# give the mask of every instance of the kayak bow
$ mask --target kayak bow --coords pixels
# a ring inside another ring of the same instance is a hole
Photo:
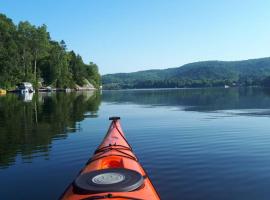
[[[74,200],[115,199],[124,200],[122,199],[133,200],[158,200],[160,199],[146,172],[140,164],[131,147],[125,137],[120,124],[120,117],[111,117],[112,122],[106,135],[92,157],[73,182],[66,190],[60,199],[65,200]]]

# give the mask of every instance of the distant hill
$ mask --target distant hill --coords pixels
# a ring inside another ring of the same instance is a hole
[[[109,74],[102,76],[103,89],[116,89],[139,88],[161,88],[184,87],[215,87],[227,85],[232,86],[248,86],[259,85],[270,86],[270,57],[263,58],[238,61],[207,61],[190,63],[176,68],[171,68],[160,70],[149,70],[130,73],[125,73]]]

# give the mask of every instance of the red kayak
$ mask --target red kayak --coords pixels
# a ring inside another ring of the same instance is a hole
[[[111,117],[112,122],[107,133],[102,142],[95,152],[92,158],[87,163],[73,182],[66,190],[60,199],[65,200],[93,200],[98,199],[107,200],[111,199],[120,200],[159,200],[160,198],[155,189],[148,175],[138,161],[121,128],[120,123],[120,117]]]

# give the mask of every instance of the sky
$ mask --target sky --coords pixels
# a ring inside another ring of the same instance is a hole
[[[160,69],[180,66],[186,63],[209,60],[240,60],[270,56],[270,0],[164,0],[37,0],[0,0],[0,12],[5,14],[17,24],[20,21],[28,21],[35,25],[46,24],[53,40],[64,40],[69,50],[73,50],[82,56],[86,63],[93,61],[98,65],[101,74],[128,72],[151,69]]]

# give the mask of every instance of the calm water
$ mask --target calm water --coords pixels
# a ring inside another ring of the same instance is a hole
[[[202,89],[166,90],[110,91],[105,91],[101,94],[91,93],[50,94],[31,97],[21,97],[14,95],[0,96],[0,198],[4,200],[15,199],[57,199],[67,185],[71,182],[101,141],[109,125],[108,117],[112,115],[118,115],[122,117],[122,125],[127,137],[144,167],[148,172],[162,199],[169,200],[189,199],[228,200],[270,199],[270,89],[237,89]]]

